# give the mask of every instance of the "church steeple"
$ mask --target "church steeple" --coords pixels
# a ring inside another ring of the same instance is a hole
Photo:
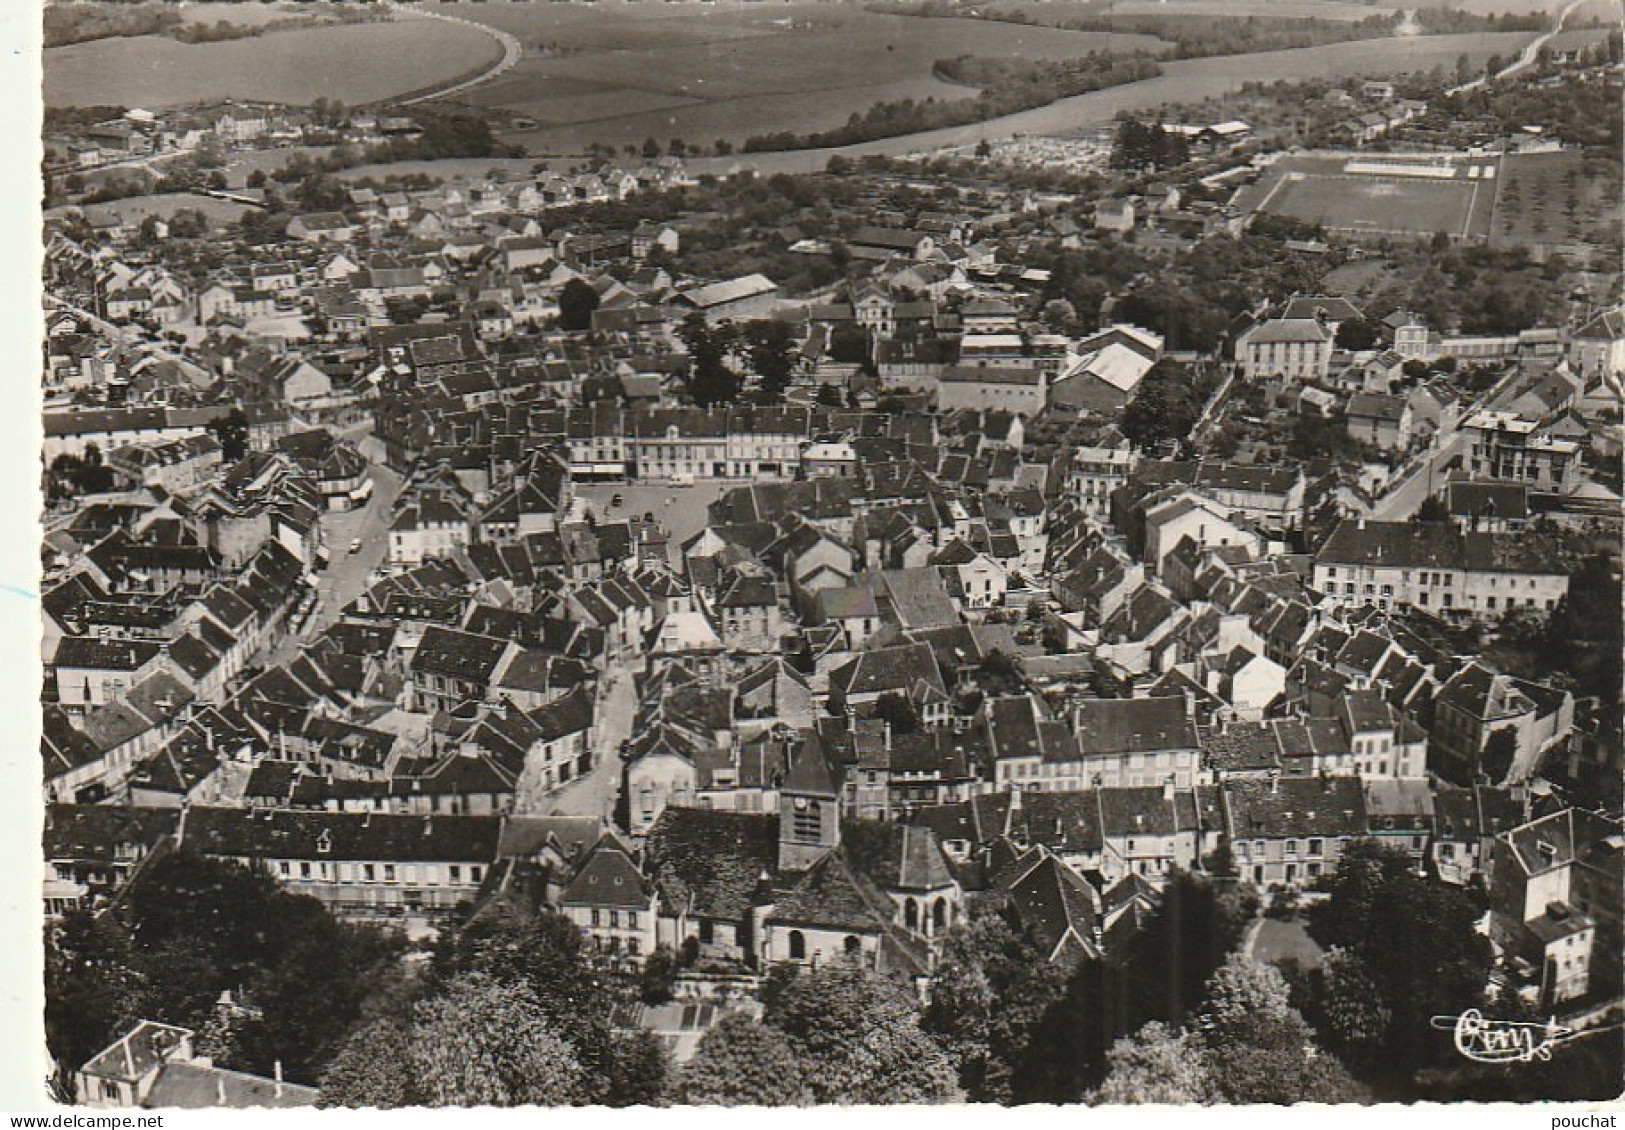
[[[805,870],[840,845],[840,787],[838,771],[830,765],[824,746],[815,735],[808,735],[793,755],[786,780],[780,790],[779,866],[781,870]]]

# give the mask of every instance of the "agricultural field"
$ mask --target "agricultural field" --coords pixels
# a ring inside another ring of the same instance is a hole
[[[1284,216],[1321,226],[1331,232],[1352,236],[1429,236],[1442,232],[1453,237],[1483,239],[1488,235],[1499,184],[1498,161],[1456,159],[1449,162],[1450,177],[1436,177],[1376,171],[1421,163],[1386,159],[1374,153],[1368,162],[1350,163],[1346,158],[1315,155],[1289,157],[1276,163],[1259,182],[1243,190],[1234,202],[1239,211]]]
[[[1584,25],[1595,20],[1611,28],[1616,28],[1625,18],[1625,4],[1618,0],[1588,0],[1573,12],[1565,26],[1572,27]]]
[[[974,145],[985,137],[992,143],[1020,136],[1075,137],[1111,124],[1120,113],[1150,115],[1169,105],[1190,105],[1231,95],[1248,83],[1362,76],[1377,77],[1452,67],[1462,53],[1479,65],[1491,55],[1513,56],[1535,33],[1492,33],[1401,38],[1354,42],[1251,56],[1235,56],[1169,61],[1163,76],[1061,100],[1048,106],[973,125],[944,129],[845,147],[839,152],[854,157],[872,154],[899,156]],[[761,153],[689,162],[696,171],[722,173],[744,162],[764,173],[802,173],[823,169],[832,154],[832,150],[805,150],[785,153]]]
[[[626,5],[585,10],[572,5],[442,4],[433,9],[503,29],[522,40],[528,55],[512,72],[465,95],[472,104],[532,120],[537,127],[503,133],[535,152],[578,152],[594,141],[622,146],[678,137],[694,145],[784,130],[806,132],[832,128],[877,102],[913,98],[962,99],[972,92],[932,76],[933,62],[963,54],[1064,59],[1100,50],[1163,50],[1162,41],[1139,35],[1069,32],[971,20],[926,20],[871,12],[854,6],[795,3],[786,5]]]
[[[1618,226],[1620,218],[1620,173],[1616,162],[1609,169],[1607,156],[1588,165],[1585,153],[1572,151],[1512,155],[1503,162],[1503,186],[1494,213],[1491,237],[1492,243],[1548,245],[1583,242],[1598,227]]]
[[[389,22],[293,29],[251,38],[189,45],[164,37],[105,39],[45,51],[43,94],[47,106],[120,105],[157,109],[205,101],[240,99],[305,104],[325,95],[354,105],[377,101],[467,74],[501,58],[499,41],[474,28],[423,19],[402,19]]]
[[[224,0],[200,0],[174,6],[184,23],[211,24],[221,21],[240,26],[260,26],[292,17],[310,15],[309,6],[292,3],[243,3]]]
[[[1353,0],[1281,0],[1280,4],[1265,0],[1115,0],[1103,5],[1094,0],[1047,0],[1037,7],[1015,0],[1001,0],[984,8],[985,12],[1024,11],[1045,23],[1120,15],[1153,15],[1161,17],[1228,17],[1308,18],[1357,22],[1375,15],[1386,15],[1398,10],[1399,5],[1358,3]]]
[[[1156,49],[1161,41],[1142,36],[1073,32],[986,21],[897,17],[850,7],[795,4],[765,8],[759,5],[629,5],[585,11],[573,5],[447,4],[438,9],[507,30],[525,42],[528,52],[547,44],[547,54],[528,56],[505,77],[467,93],[470,103],[532,120],[536,126],[501,132],[537,155],[579,153],[595,142],[617,146],[675,138],[701,145],[787,129],[804,132],[833,128],[875,102],[907,98],[960,98],[968,92],[935,79],[929,71],[934,60],[967,53],[1063,58],[1099,49]],[[1026,134],[1062,134],[1110,122],[1121,111],[1145,113],[1172,102],[1192,102],[1238,90],[1245,82],[1388,75],[1455,65],[1462,53],[1475,60],[1516,53],[1534,33],[1493,33],[1366,40],[1255,55],[1169,61],[1158,78],[1087,94],[991,122],[868,143],[850,151],[895,154]],[[821,168],[828,155],[750,157],[753,165],[787,171]],[[604,49],[609,24],[628,25],[637,49]],[[1195,2],[1251,3],[1247,0],[1191,0]]]
[[[181,211],[196,211],[202,213],[211,223],[224,225],[233,222],[246,212],[251,210],[249,206],[206,196],[188,193],[176,193],[134,197],[84,206],[83,211],[87,218],[113,217],[125,223],[138,223],[150,215],[166,219]]]

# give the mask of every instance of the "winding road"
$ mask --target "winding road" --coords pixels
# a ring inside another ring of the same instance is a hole
[[[484,33],[497,40],[503,49],[503,56],[490,67],[475,76],[446,87],[399,101],[399,105],[413,105],[453,95],[486,83],[504,74],[519,62],[523,56],[523,45],[517,38],[506,31],[470,20],[426,10],[395,5],[391,9],[399,15],[407,15],[462,25]]]
[[[1506,78],[1533,65],[1538,58],[1540,50],[1562,31],[1566,21],[1573,12],[1587,2],[1587,0],[1571,0],[1561,11],[1555,24],[1551,29],[1542,33],[1526,46],[1514,62],[1498,71],[1494,76],[1484,76],[1452,88],[1447,93],[1453,95],[1482,87],[1488,81]]]

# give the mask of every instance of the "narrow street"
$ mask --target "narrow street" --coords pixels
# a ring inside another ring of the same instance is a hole
[[[1412,517],[1430,495],[1442,491],[1448,479],[1450,462],[1466,451],[1469,445],[1466,435],[1458,431],[1453,431],[1440,443],[1436,443],[1430,450],[1425,460],[1398,485],[1387,493],[1373,508],[1371,516],[1376,520],[1391,521],[1404,521]]]
[[[611,822],[621,782],[620,747],[631,735],[636,705],[636,699],[631,669],[613,664],[601,679],[592,738],[593,767],[587,774],[549,793],[540,793],[538,781],[529,766],[519,782],[514,810],[523,814],[596,816]]]
[[[267,667],[293,660],[304,643],[338,620],[343,608],[366,590],[368,577],[384,561],[388,548],[387,525],[402,484],[399,475],[379,464],[372,465],[373,490],[366,505],[359,510],[329,513],[322,516],[322,540],[330,555],[327,567],[317,573],[317,603],[302,631],[289,634],[264,657]],[[349,553],[350,543],[360,541],[358,552]]]
[[[1460,430],[1460,424],[1479,411],[1494,405],[1501,396],[1518,383],[1524,373],[1522,366],[1512,366],[1493,386],[1459,412],[1457,426],[1434,437],[1425,460],[1393,487],[1373,506],[1370,517],[1376,520],[1401,521],[1410,519],[1429,496],[1442,490],[1449,476],[1451,461],[1466,454],[1470,446],[1470,437]]]

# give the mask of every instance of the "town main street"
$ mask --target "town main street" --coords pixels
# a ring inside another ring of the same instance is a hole
[[[636,696],[631,668],[613,663],[600,680],[591,744],[594,764],[587,774],[551,792],[543,792],[533,766],[528,766],[517,785],[514,812],[524,814],[600,817],[611,823],[621,783],[621,745],[631,737],[636,705]]]
[[[325,513],[321,519],[323,543],[330,553],[327,565],[316,573],[317,602],[301,631],[288,634],[266,658],[267,665],[286,663],[296,657],[304,643],[338,620],[342,610],[366,590],[369,577],[383,562],[388,550],[387,529],[390,515],[402,487],[401,477],[387,467],[375,463],[371,470],[373,490],[365,506],[354,511]],[[360,542],[357,552],[349,552],[350,544]]]

